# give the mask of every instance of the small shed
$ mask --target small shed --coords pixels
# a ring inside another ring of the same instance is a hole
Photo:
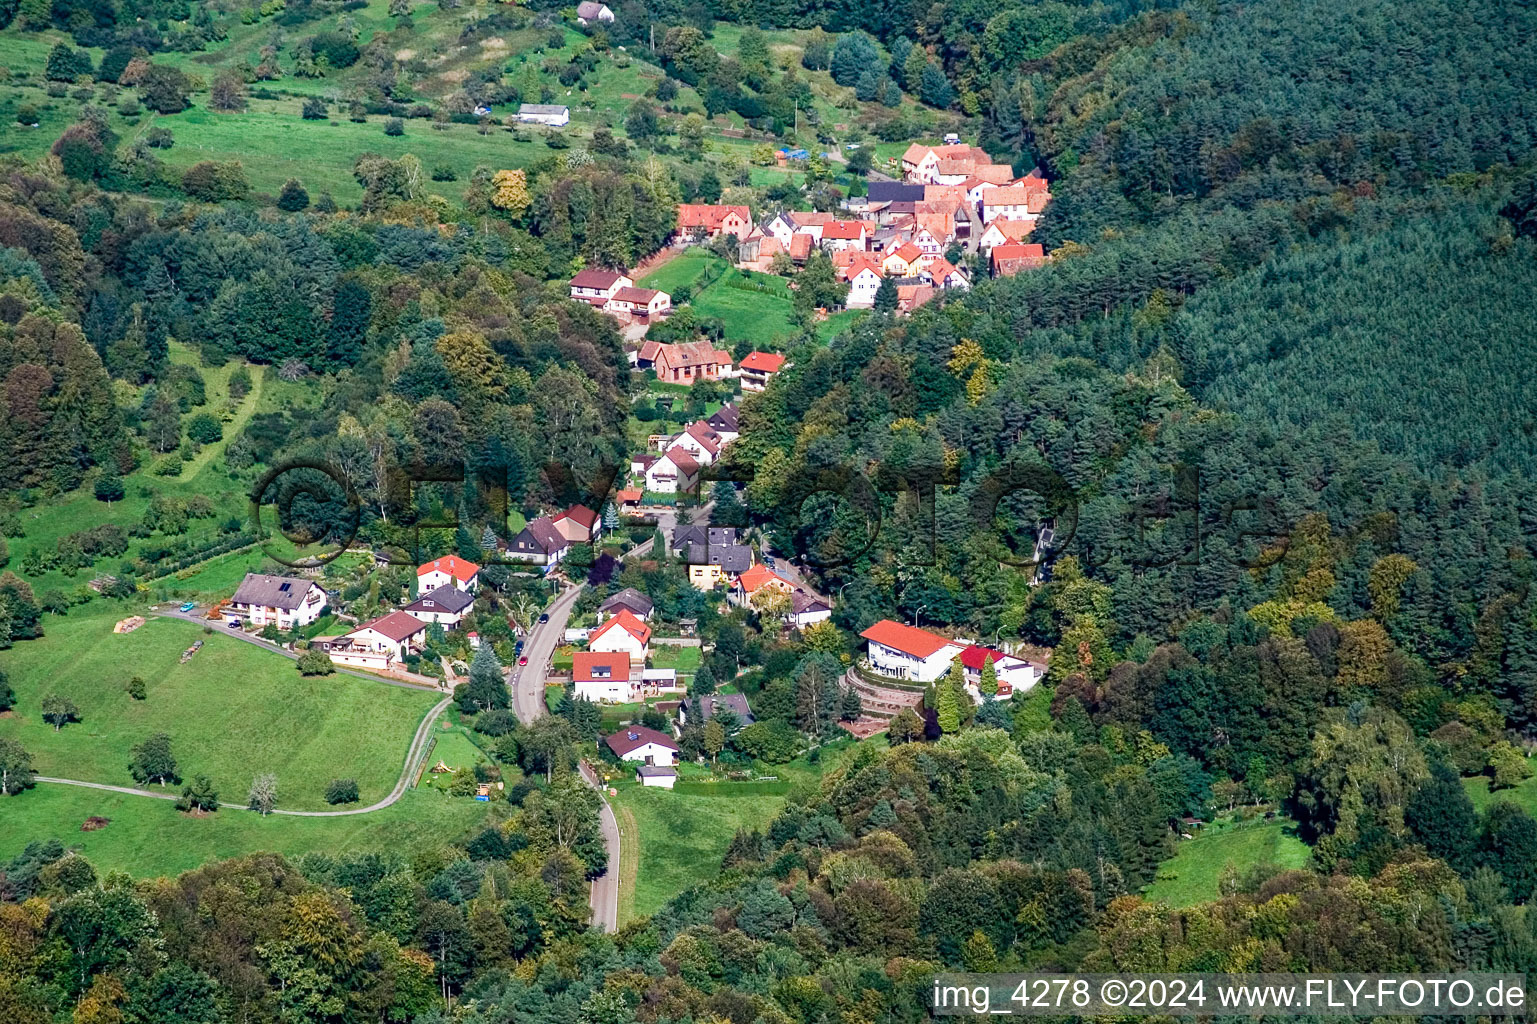
[[[642,765],[637,768],[637,778],[643,787],[656,787],[672,789],[677,779],[677,772],[675,768],[663,766],[647,765]]]

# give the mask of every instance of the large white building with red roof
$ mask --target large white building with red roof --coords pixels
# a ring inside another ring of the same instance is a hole
[[[418,594],[426,594],[443,586],[452,585],[467,593],[474,593],[478,587],[479,565],[453,555],[449,555],[423,564],[417,570]]]
[[[597,307],[604,307],[619,289],[634,287],[633,280],[621,272],[595,267],[582,269],[571,280],[569,284],[571,298],[586,302]]]
[[[752,351],[738,363],[738,372],[743,390],[754,391],[763,391],[772,377],[784,368],[786,359],[782,354],[757,351]]]
[[[428,623],[404,611],[395,611],[367,623],[340,637],[315,638],[314,645],[328,654],[333,662],[380,671],[388,671],[406,657],[421,649]]]
[[[867,641],[867,654],[871,667],[880,674],[921,683],[931,682],[943,676],[966,645],[919,628],[888,620],[877,621],[859,635]]]
[[[621,609],[616,614],[594,630],[588,637],[589,651],[607,653],[625,653],[633,664],[643,665],[649,656],[650,627],[627,609]]]
[[[975,700],[980,702],[981,696],[979,685],[984,664],[989,660],[993,662],[998,684],[997,698],[1003,699],[1030,690],[1040,681],[1045,671],[1045,665],[977,644],[972,644],[964,649],[960,655],[967,690]]]
[[[576,652],[573,656],[573,681],[575,697],[593,702],[623,703],[633,700],[635,688],[631,682],[631,661],[625,652]]]

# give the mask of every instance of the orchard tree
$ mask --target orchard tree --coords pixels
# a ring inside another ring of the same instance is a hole
[[[304,676],[325,676],[335,673],[335,664],[329,656],[318,649],[312,648],[299,657],[297,664],[298,671]]]
[[[326,789],[325,798],[328,804],[333,805],[358,802],[359,797],[359,788],[355,779],[345,778],[337,778],[331,780]]]
[[[97,479],[94,488],[94,494],[97,500],[105,502],[110,507],[112,502],[122,500],[125,494],[125,489],[122,479],[114,474],[104,474]]]
[[[219,803],[217,790],[209,777],[198,773],[183,788],[176,805],[178,809],[187,812],[205,813],[217,811]]]
[[[145,784],[153,782],[163,786],[168,783],[180,781],[169,735],[162,732],[153,735],[131,748],[129,766],[130,772],[135,780]]]
[[[0,737],[0,795],[14,795],[35,784],[36,773],[33,767],[31,754],[23,748],[19,742],[9,738]]]
[[[79,721],[79,708],[71,699],[55,694],[48,694],[43,697],[41,703],[42,718],[58,731],[69,721]]]
[[[254,778],[248,793],[248,807],[264,816],[270,814],[274,808],[277,801],[277,776],[272,773],[262,773]]]

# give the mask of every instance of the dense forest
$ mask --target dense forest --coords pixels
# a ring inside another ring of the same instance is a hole
[[[717,874],[613,936],[582,928],[585,863],[550,839],[563,806],[591,813],[535,746],[520,754],[553,785],[525,787],[495,826],[422,859],[248,856],[159,881],[100,878],[84,859],[42,841],[2,868],[0,1019],[32,1022],[317,1021],[861,1024],[919,1021],[935,969],[1537,970],[1537,820],[1513,801],[1475,808],[1464,780],[1510,791],[1532,772],[1523,753],[1537,734],[1537,497],[1531,299],[1537,276],[1537,51],[1528,3],[1276,3],[618,4],[614,41],[655,20],[670,72],[724,89],[739,67],[694,49],[716,20],[822,30],[829,65],[866,51],[854,28],[919,59],[883,70],[940,98],[981,119],[986,147],[1050,175],[1054,198],[1036,231],[1052,262],[899,317],[876,312],[824,345],[809,318],[785,345],[795,365],[741,407],[742,430],[723,473],[746,483],[735,516],[807,558],[839,629],[786,640],[754,613],[710,625],[711,677],[731,675],[764,720],[732,753],[774,761],[776,741],[831,729],[822,684],[878,618],[1053,650],[1043,685],[861,744],[765,826],[738,833]],[[460,205],[424,193],[420,161],[359,155],[356,210],[317,195],[140,202],[68,156],[112,144],[86,115],[53,161],[0,166],[1,526],[40,500],[147,463],[173,471],[196,454],[181,420],[196,406],[168,353],[173,342],[215,366],[238,356],[323,390],[322,405],[255,416],[224,456],[233,480],[292,457],[325,457],[360,495],[365,540],[452,505],[471,529],[503,529],[487,490],[452,483],[397,500],[382,466],[457,460],[497,471],[514,504],[530,512],[575,500],[625,452],[624,422],[637,388],[612,322],[565,297],[564,275],[581,264],[626,265],[656,249],[700,176],[613,145],[549,156],[506,179],[482,170]],[[1224,874],[1218,900],[1178,910],[1143,896],[1192,818],[1258,807],[1293,821],[1312,852],[1303,870],[1259,864]],[[132,43],[123,10],[168,6],[21,2],[4,13],[68,25],[94,46]],[[669,618],[708,609],[675,566],[623,565],[599,584],[645,589]],[[37,631],[38,610],[14,576],[0,580],[7,644]],[[566,704],[552,732],[591,739],[592,709]],[[1028,565],[1041,521],[1056,528],[1047,566]],[[792,196],[742,186],[760,214]],[[753,96],[794,99],[791,70]]]

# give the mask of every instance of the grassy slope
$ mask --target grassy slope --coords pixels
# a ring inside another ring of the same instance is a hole
[[[28,841],[57,838],[86,855],[101,873],[119,869],[137,876],[172,875],[211,861],[268,849],[294,856],[315,850],[335,854],[387,848],[409,854],[454,842],[470,832],[486,815],[485,805],[432,792],[409,792],[394,806],[371,814],[333,818],[263,817],[251,812],[226,809],[202,819],[179,813],[170,802],[67,786],[42,784],[16,797],[0,799],[0,860],[15,856]],[[80,824],[90,815],[112,819],[106,828],[91,832],[79,832]],[[221,797],[238,800],[243,795],[224,789]]]
[[[775,795],[723,796],[677,793],[655,788],[642,788],[632,781],[615,783],[619,795],[612,799],[616,806],[634,818],[634,829],[624,829],[623,842],[638,848],[638,868],[633,886],[621,886],[620,922],[656,912],[671,898],[716,873],[729,842],[739,827],[760,828],[766,825],[785,803],[784,797]]]
[[[1496,801],[1507,801],[1515,804],[1530,813],[1537,813],[1537,774],[1515,786],[1501,790],[1490,790],[1491,779],[1484,776],[1467,777],[1462,780],[1464,787],[1476,810],[1481,813]]]
[[[1211,826],[1199,837],[1181,842],[1175,855],[1160,866],[1158,879],[1144,892],[1147,898],[1179,908],[1218,898],[1218,880],[1227,865],[1232,864],[1241,871],[1251,866],[1265,864],[1287,868],[1302,867],[1311,851],[1298,837],[1289,821],[1258,822],[1229,827]]]
[[[99,605],[100,613],[47,619],[45,638],[18,644],[0,659],[17,693],[19,716],[0,720],[0,735],[18,739],[33,753],[41,774],[133,786],[128,766],[130,747],[158,730],[170,734],[182,776],[207,773],[228,799],[241,800],[254,773],[277,772],[284,808],[324,809],[323,791],[332,777],[356,777],[365,805],[385,796],[398,778],[409,741],[435,696],[340,675],[306,680],[280,655],[227,637],[207,636],[205,645],[185,666],[179,662],[181,652],[204,634],[195,624],[154,618],[132,634],[113,635],[112,622],[128,612]],[[50,691],[71,697],[80,708],[82,720],[56,731],[40,719],[40,700]],[[147,682],[148,700],[132,701],[122,688],[132,674]]]

